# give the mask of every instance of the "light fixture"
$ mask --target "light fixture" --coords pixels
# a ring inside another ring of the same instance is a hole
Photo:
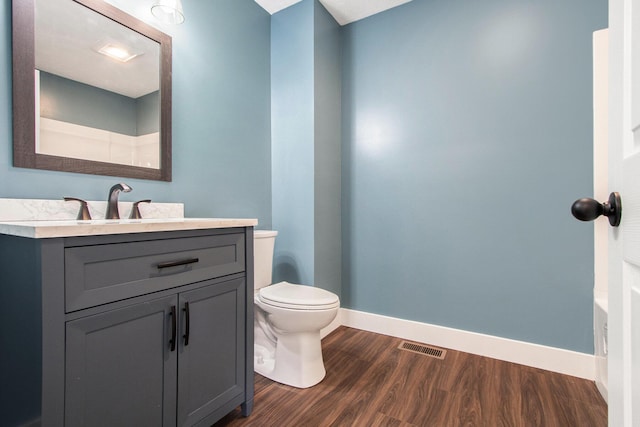
[[[163,22],[176,25],[183,23],[185,19],[183,10],[181,0],[155,0],[151,8],[152,14],[159,20]]]
[[[96,49],[98,52],[120,62],[126,62],[140,55],[135,53],[130,53],[127,49],[116,45],[111,43],[107,43]]]

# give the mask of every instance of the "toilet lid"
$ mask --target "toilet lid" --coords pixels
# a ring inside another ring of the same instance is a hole
[[[301,285],[297,285],[286,282],[282,282],[259,289],[259,297],[262,302],[272,305],[281,307],[302,309],[306,308],[311,309],[327,309],[339,306],[339,300],[338,296],[330,292],[316,287]]]

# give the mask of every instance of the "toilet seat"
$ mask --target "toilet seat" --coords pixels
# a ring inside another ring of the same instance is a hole
[[[339,300],[338,296],[328,291],[318,288],[310,286],[292,284],[287,282],[282,282],[259,289],[258,299],[263,303],[271,306],[299,310],[323,310],[335,308],[339,306]]]

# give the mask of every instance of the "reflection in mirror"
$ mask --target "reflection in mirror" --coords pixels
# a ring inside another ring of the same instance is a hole
[[[160,144],[159,120],[160,116],[159,76],[160,54],[159,44],[75,2],[66,0],[36,0],[35,24],[36,110],[39,114],[36,135],[36,153],[155,168],[159,168]]]
[[[171,134],[170,117],[171,82],[170,78],[171,38],[101,0],[14,0],[14,114],[21,117],[14,117],[14,165],[18,166],[171,181]],[[20,47],[31,49],[29,55],[20,54]],[[34,77],[30,82],[23,76],[30,71]],[[33,115],[32,124],[28,122],[23,115]]]

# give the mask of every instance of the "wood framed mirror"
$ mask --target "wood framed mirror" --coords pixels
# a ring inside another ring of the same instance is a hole
[[[12,0],[13,34],[13,165],[19,167],[154,180],[171,181],[171,66],[172,44],[171,37],[101,0]]]

